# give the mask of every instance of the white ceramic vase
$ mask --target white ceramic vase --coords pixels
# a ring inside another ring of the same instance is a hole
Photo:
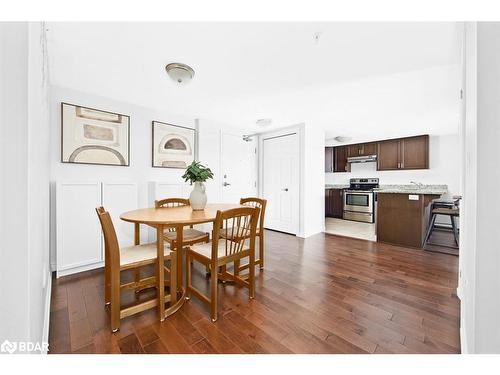
[[[207,196],[205,192],[205,185],[201,182],[195,182],[194,187],[191,193],[189,198],[190,204],[193,210],[204,210],[205,207],[207,202]]]

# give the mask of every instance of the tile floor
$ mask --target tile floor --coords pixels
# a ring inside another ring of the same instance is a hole
[[[376,241],[376,228],[374,223],[366,223],[347,220],[340,219],[336,218],[326,218],[325,227],[325,232],[327,233],[339,235],[348,237],[357,238],[373,241]]]

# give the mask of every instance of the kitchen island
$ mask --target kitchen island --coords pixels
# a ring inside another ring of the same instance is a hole
[[[424,186],[411,188],[394,186],[375,190],[377,194],[377,201],[376,224],[377,241],[397,245],[416,248],[422,248],[429,222],[430,204],[433,200],[438,198],[447,191],[446,187],[441,185],[435,186]]]

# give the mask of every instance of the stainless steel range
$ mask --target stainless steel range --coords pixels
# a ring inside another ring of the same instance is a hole
[[[374,212],[375,202],[373,189],[379,187],[379,178],[370,178],[362,179],[356,178],[354,179],[350,179],[350,188],[344,189],[343,216],[344,219],[363,222],[374,223]]]

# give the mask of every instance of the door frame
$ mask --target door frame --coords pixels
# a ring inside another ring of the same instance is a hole
[[[258,136],[258,148],[257,152],[258,166],[258,195],[262,198],[263,186],[263,169],[264,157],[263,153],[264,147],[263,143],[265,139],[267,139],[294,134],[297,134],[298,138],[299,163],[298,190],[299,205],[298,210],[298,224],[296,236],[298,237],[305,238],[304,231],[304,185],[303,180],[305,164],[304,157],[304,149],[305,145],[304,140],[304,128],[305,124],[299,124],[272,131],[260,133]]]
[[[221,201],[225,200],[224,199],[223,192],[223,185],[224,179],[222,174],[223,172],[223,149],[224,145],[223,138],[224,134],[233,136],[242,137],[249,133],[243,130],[239,129],[233,129],[221,128],[219,132],[219,166],[220,176],[219,181],[219,196]],[[256,138],[255,148],[256,146],[255,159],[255,166],[254,164],[255,172],[255,191],[256,195],[260,196],[259,193],[260,192],[259,185],[260,177],[259,164],[260,140]],[[250,137],[255,139],[256,137]]]

